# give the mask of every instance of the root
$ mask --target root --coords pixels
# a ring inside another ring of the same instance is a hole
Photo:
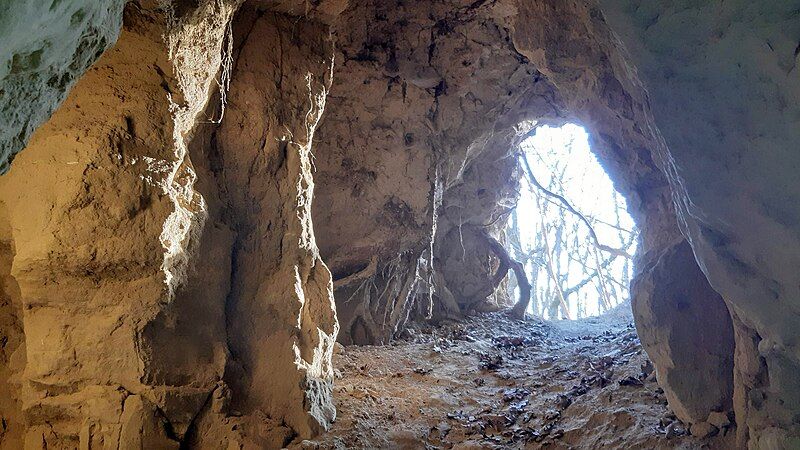
[[[435,288],[446,318],[458,319],[462,318],[461,310],[454,296],[447,287],[443,275],[438,271],[434,271]]]
[[[343,303],[356,302],[355,317],[350,325],[342,324],[346,328],[356,322],[360,316],[364,319],[362,325],[368,334],[379,343],[385,343],[401,332],[408,321],[422,283],[430,283],[421,274],[425,269],[422,256],[415,256],[410,253],[403,253],[384,263],[380,263],[375,256],[366,268],[335,283],[335,289],[354,289]]]
[[[372,279],[377,272],[378,262],[377,256],[373,256],[370,261],[367,267],[342,279],[333,282],[334,289],[337,289],[351,285],[355,283],[367,280]]]
[[[516,276],[520,292],[519,298],[511,311],[512,316],[519,319],[523,319],[530,303],[531,290],[531,286],[526,274],[522,263],[511,258],[502,244],[484,230],[480,230],[479,233],[485,239],[493,253],[500,259],[500,266],[497,272],[493,278],[493,286],[492,290],[487,296],[494,291],[505,276],[510,268]]]

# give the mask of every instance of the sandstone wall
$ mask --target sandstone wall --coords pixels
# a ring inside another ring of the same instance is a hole
[[[284,421],[300,435],[309,435],[335,418],[331,395],[332,370],[331,358],[338,327],[332,298],[330,273],[318,255],[311,219],[311,205],[314,187],[311,164],[311,144],[317,123],[324,109],[333,63],[332,47],[327,28],[315,22],[297,22],[288,17],[244,11],[234,26],[242,36],[227,99],[226,115],[209,144],[218,158],[213,169],[223,198],[225,219],[237,233],[232,252],[231,289],[226,307],[230,349],[234,359],[234,367],[228,378],[234,390],[235,403],[244,410],[263,409],[274,419]]]
[[[0,404],[4,424],[3,445],[38,447],[177,448],[182,441],[200,445],[249,445],[276,449],[295,436],[316,433],[333,419],[330,358],[337,329],[329,272],[318,256],[309,214],[312,195],[310,144],[330,83],[333,50],[326,24],[309,20],[299,30],[293,18],[249,7],[235,23],[235,37],[227,24],[237,3],[206,2],[184,11],[178,6],[172,13],[128,5],[119,42],[87,72],[52,118],[37,131],[0,186],[3,276],[0,310],[4,334],[0,390],[7,395]],[[218,99],[209,104],[212,83],[226,70],[226,54],[236,66],[224,117]]]
[[[797,75],[800,22],[797,15],[800,2],[693,2],[602,0],[603,8],[628,49],[649,94],[655,124],[664,142],[655,149],[673,188],[680,221],[704,273],[731,310],[737,330],[737,418],[741,443],[749,434],[753,448],[791,448],[800,445],[797,416],[800,411],[800,295],[797,271],[800,240],[797,204],[800,192],[795,169],[800,162],[797,144],[800,140],[800,79]]]
[[[19,308],[25,336],[25,368],[15,378],[27,428],[26,445],[77,446],[79,440],[109,444],[121,438],[122,430],[147,417],[159,422],[162,416],[150,414],[158,395],[165,403],[173,393],[151,363],[152,347],[139,345],[144,326],[164,310],[165,288],[162,265],[161,225],[171,213],[171,202],[158,186],[166,179],[165,169],[173,159],[172,118],[165,95],[178,87],[159,35],[165,23],[151,22],[154,18],[132,15],[118,45],[106,54],[84,77],[52,119],[35,133],[25,152],[19,156],[12,172],[2,178],[2,206],[9,221],[8,231],[15,248],[10,274],[19,287]],[[183,385],[191,381],[208,384],[208,370],[201,358],[192,370],[185,371]],[[160,422],[152,424],[162,435],[153,439],[168,439]],[[205,359],[213,373],[213,348]],[[148,400],[139,397],[147,391]]]

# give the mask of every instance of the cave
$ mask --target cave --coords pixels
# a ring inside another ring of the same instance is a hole
[[[0,5],[0,396],[0,447],[5,448],[556,448],[800,448],[800,186],[795,173],[800,165],[800,15],[799,2],[620,0],[448,0],[436,2],[357,0],[108,0],[24,0]],[[506,286],[522,265],[508,253],[503,231],[518,200],[525,172],[518,156],[521,143],[540,127],[580,124],[638,228],[628,310],[556,326],[525,314],[530,292]]]

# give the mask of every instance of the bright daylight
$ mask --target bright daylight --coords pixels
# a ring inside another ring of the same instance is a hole
[[[543,126],[521,144],[523,176],[517,208],[513,211],[507,227],[507,247],[513,258],[523,263],[532,288],[529,313],[548,319],[574,319],[601,314],[627,299],[637,235],[635,225],[627,210],[624,198],[620,195],[590,149],[586,131],[578,125],[568,124],[558,128]],[[512,298],[518,298],[516,282],[511,281]],[[533,175],[539,186],[530,179]]]

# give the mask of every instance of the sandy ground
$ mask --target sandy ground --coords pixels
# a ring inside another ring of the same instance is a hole
[[[294,448],[323,449],[435,449],[552,448],[556,449],[637,448],[733,449],[733,430],[725,429],[708,441],[689,436],[684,425],[673,419],[626,311],[604,317],[570,322],[516,321],[501,312],[475,316],[462,323],[413,330],[406,339],[387,346],[345,347],[334,357],[341,374],[334,388],[339,417],[330,432],[313,441],[305,441]]]

